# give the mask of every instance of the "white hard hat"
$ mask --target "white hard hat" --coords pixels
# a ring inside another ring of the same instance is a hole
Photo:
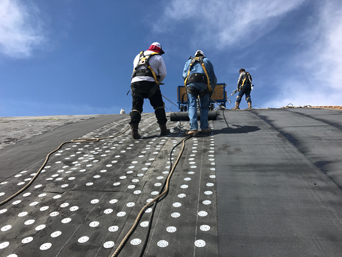
[[[204,52],[201,50],[197,50],[194,56],[197,57],[201,55],[204,57],[205,57]]]

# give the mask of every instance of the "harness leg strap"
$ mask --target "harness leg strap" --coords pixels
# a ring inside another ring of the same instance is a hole
[[[130,113],[131,120],[129,124],[138,124],[141,120],[141,113],[137,110],[133,109]]]
[[[188,93],[196,97],[198,97],[199,93],[200,94],[199,90],[194,87],[190,86],[188,86],[186,87],[187,93]]]
[[[155,113],[157,120],[158,124],[163,125],[164,123],[165,125],[167,121],[166,117],[165,106],[161,106],[156,108],[155,109]]]
[[[240,103],[241,101],[241,96],[239,94],[236,98],[236,102]]]
[[[193,87],[187,86],[186,90],[188,91],[186,92],[196,97],[200,96],[199,97],[201,98],[208,94],[210,92],[208,91],[210,90],[206,89],[200,92],[197,88]]]

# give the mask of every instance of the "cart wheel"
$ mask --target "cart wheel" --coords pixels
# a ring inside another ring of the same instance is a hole
[[[180,111],[183,112],[183,105],[180,106]]]
[[[184,112],[187,112],[187,106],[185,104],[184,108]]]

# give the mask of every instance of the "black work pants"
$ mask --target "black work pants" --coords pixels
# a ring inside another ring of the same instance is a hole
[[[148,98],[152,107],[154,108],[156,117],[159,124],[166,124],[167,120],[164,105],[164,103],[162,99],[162,95],[159,86],[154,82],[145,81],[136,82],[131,84],[132,98],[132,111],[130,115],[131,116],[131,120],[130,124],[139,123],[141,119],[141,113],[143,112],[143,108],[144,98]]]

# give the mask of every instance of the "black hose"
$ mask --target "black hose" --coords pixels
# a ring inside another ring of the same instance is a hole
[[[158,202],[162,201],[167,195],[169,193],[167,193],[157,202],[154,203],[152,211],[150,216],[148,228],[147,234],[144,241],[143,247],[140,252],[139,257],[142,257],[144,254],[147,244],[152,226],[152,224],[156,207]],[[176,144],[172,149],[170,153],[170,165],[169,172],[171,171],[172,167],[172,153],[176,147],[180,145],[183,142],[184,138],[183,140]],[[160,189],[159,193],[160,195],[163,191],[165,187],[166,181],[164,181],[164,182],[161,189]]]

